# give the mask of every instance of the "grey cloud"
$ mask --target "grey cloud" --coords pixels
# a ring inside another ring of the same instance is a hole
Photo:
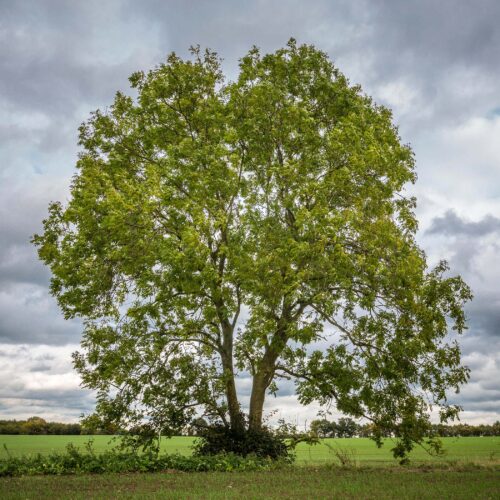
[[[295,387],[295,383],[293,380],[279,379],[281,380],[277,380],[277,384],[278,388],[277,397],[284,397],[294,395],[296,392]]]
[[[6,284],[21,283],[31,283],[46,286],[49,280],[49,271],[41,263],[37,261],[35,250],[27,245],[19,245],[11,244],[8,248],[0,252],[0,288],[4,288]]]
[[[40,393],[22,393],[9,397],[3,397],[0,393],[0,407],[2,407],[2,413],[4,418],[17,418],[28,417],[34,415],[44,416],[59,421],[75,420],[79,418],[81,414],[87,414],[92,412],[94,407],[94,394],[85,394],[81,389],[76,393],[67,393],[57,390]]]
[[[353,81],[358,82],[377,99],[396,108],[397,115],[403,122],[403,130],[419,130],[412,126],[420,122],[431,123],[465,116],[472,111],[486,113],[499,104],[497,92],[499,77],[496,67],[490,62],[500,59],[500,34],[495,23],[500,13],[500,3],[493,1],[482,2],[480,7],[473,3],[446,1],[400,2],[396,0],[381,2],[318,1],[305,3],[297,0],[282,2],[232,2],[228,0],[210,3],[173,1],[169,2],[154,1],[128,4],[135,16],[156,27],[165,36],[158,38],[158,45],[165,52],[172,48],[184,52],[188,45],[198,43],[215,48],[227,59],[230,72],[234,74],[235,60],[255,44],[267,51],[282,46],[291,35],[301,42],[314,43],[328,52]],[[400,109],[393,98],[400,86],[411,88],[413,103],[405,103],[406,110]]]
[[[47,215],[47,207],[49,200],[60,198],[66,189],[63,185],[69,183],[69,179],[47,176],[31,175],[19,180],[12,175],[6,175],[7,182],[0,185],[0,292],[21,284],[28,284],[40,286],[46,288],[49,280],[49,270],[39,262],[35,248],[29,243],[33,234],[40,231],[42,226],[42,219]]]
[[[19,108],[49,112],[52,119],[56,116],[68,117],[84,104],[89,109],[109,102],[114,91],[127,86],[126,77],[135,69],[147,69],[172,49],[185,53],[188,46],[197,43],[214,48],[225,58],[230,71],[234,71],[237,59],[255,43],[266,51],[282,46],[291,35],[300,41],[315,43],[328,51],[355,80],[368,85],[368,91],[376,91],[379,84],[401,78],[412,83],[428,99],[448,105],[450,67],[458,68],[457,79],[479,69],[482,76],[498,82],[498,73],[491,61],[499,59],[500,36],[495,23],[500,11],[499,2],[485,1],[480,5],[461,3],[459,7],[452,1],[403,3],[395,1],[378,2],[318,1],[305,3],[295,0],[280,2],[198,2],[178,1],[134,1],[90,2],[71,4],[64,2],[43,2],[4,3],[1,11],[4,54],[0,61],[0,70],[4,76],[0,87],[5,98]],[[464,109],[466,99],[458,87],[453,98],[461,97],[461,106],[453,106],[453,113]],[[489,97],[478,91],[471,99],[474,104]]]
[[[467,411],[474,412],[479,412],[484,413],[489,412],[500,413],[500,402],[497,400],[493,400],[491,401],[475,403],[477,402],[471,402],[467,401],[466,403],[461,403],[462,407],[467,408]]]
[[[17,284],[0,290],[0,342],[18,344],[17,343],[63,345],[79,342],[82,328],[80,322],[76,320],[67,321],[63,319],[54,300],[49,296],[46,288],[35,285],[25,284]]]
[[[482,390],[489,391],[498,391],[500,387],[500,384],[496,378],[490,378],[492,379],[482,380],[480,384]],[[499,368],[498,366],[499,370],[500,372],[500,366]],[[500,399],[500,394],[499,397]]]
[[[40,363],[32,366],[29,370],[31,372],[46,372],[51,370],[51,366],[47,364]]]
[[[500,4],[494,0],[475,3],[448,0],[437,2],[430,0],[415,2],[400,2],[393,0],[370,4],[370,26],[367,49],[371,56],[372,78],[368,83],[378,93],[386,83],[398,82],[412,89],[412,95],[406,97],[404,108],[399,108],[397,100],[390,98],[387,103],[395,107],[396,115],[401,118],[403,131],[410,130],[412,142],[416,139],[425,123],[435,129],[441,124],[453,124],[473,113],[482,115],[491,112],[492,107],[498,106],[499,100],[496,90],[499,82],[499,72],[491,62],[500,59],[500,34],[495,22],[500,14]]]
[[[443,216],[437,217],[433,220],[431,225],[427,232],[429,234],[439,234],[453,236],[481,237],[493,233],[500,232],[500,219],[491,215],[487,215],[479,221],[475,222],[465,220],[457,215],[453,210],[448,210]]]
[[[465,394],[458,398],[455,399],[468,408],[472,409],[472,404],[479,406],[482,405],[496,405],[498,411],[500,408],[500,391],[497,386],[496,390],[492,390],[486,391],[483,387],[481,391],[477,390],[473,393]]]
[[[490,350],[482,353],[477,351],[473,351],[465,355],[463,361],[471,370],[471,377],[469,383],[463,387],[459,394],[450,394],[449,399],[451,403],[459,404],[464,407],[467,411],[500,412],[500,406],[500,363],[498,342],[490,346]]]
[[[0,42],[4,48],[0,62],[0,70],[3,76],[0,87],[3,97],[19,109],[49,111],[52,117],[70,112],[82,103],[101,102],[114,94],[116,81],[125,80],[130,72],[130,58],[140,58],[140,36],[145,34],[145,27],[137,23],[128,23],[121,2],[98,2],[94,1],[72,4],[62,1],[29,1],[15,4],[4,2],[0,8],[1,27]]]
[[[422,51],[430,61],[438,62],[445,60],[448,65],[455,63],[486,67],[491,70],[491,61],[500,55],[500,35],[497,28],[496,20],[500,14],[500,5],[494,0],[486,0],[478,3],[458,2],[447,0],[436,2],[432,0],[425,0],[417,2],[399,2],[395,0],[385,0],[376,4],[373,19],[378,25],[386,27],[384,35],[379,44],[392,51],[396,46],[402,55]],[[412,64],[413,60],[405,60],[402,56],[399,61]]]
[[[249,397],[251,393],[252,378],[249,373],[245,372],[240,374],[239,375],[236,382],[238,391],[238,395],[239,394],[244,397]],[[277,397],[283,397],[290,396],[295,394],[295,382],[292,380],[280,379],[276,380],[278,388]],[[269,397],[275,397],[270,395]]]
[[[468,307],[467,311],[469,318],[469,322],[470,328],[485,337],[494,336],[500,337],[500,293],[486,293],[479,293]]]
[[[433,238],[433,244],[436,248],[439,241],[440,252],[447,251],[452,271],[461,273],[466,280],[481,297],[477,297],[475,304],[486,301],[499,303],[500,296],[488,286],[489,282],[495,282],[495,274],[500,268],[498,264],[498,255],[500,255],[500,219],[490,214],[485,215],[477,221],[470,221],[460,216],[454,210],[447,210],[444,215],[433,218],[428,228],[422,236]],[[483,288],[488,288],[489,292],[482,292]],[[484,293],[488,293],[488,297],[483,297]]]

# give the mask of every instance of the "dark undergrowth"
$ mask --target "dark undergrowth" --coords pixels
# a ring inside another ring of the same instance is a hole
[[[211,426],[205,426],[198,429],[198,439],[194,446],[194,455],[198,456],[217,455],[231,453],[244,457],[253,455],[259,457],[263,457],[292,463],[295,457],[294,452],[295,442],[287,443],[286,437],[277,432],[266,428],[256,431],[245,429],[239,431],[223,425],[213,425]]]

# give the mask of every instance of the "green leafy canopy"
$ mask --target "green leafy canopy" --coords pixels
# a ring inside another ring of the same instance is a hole
[[[119,92],[107,111],[96,111],[80,129],[81,150],[68,204],[51,203],[43,234],[33,236],[41,258],[52,270],[51,290],[66,318],[84,318],[82,349],[73,359],[85,387],[98,390],[97,416],[125,427],[146,426],[152,434],[173,432],[199,414],[234,428],[260,429],[266,392],[274,389],[278,377],[293,378],[300,402],[333,405],[349,416],[371,420],[382,436],[390,432],[401,438],[394,452],[402,457],[415,443],[422,443],[429,428],[429,409],[438,407],[443,421],[457,416],[459,408],[447,403],[446,394],[468,380],[468,369],[460,365],[460,349],[450,334],[465,329],[463,306],[472,294],[460,277],[449,277],[446,262],[429,271],[424,254],[416,242],[415,199],[405,196],[404,186],[416,180],[412,150],[401,142],[388,109],[376,104],[341,74],[324,52],[290,40],[286,47],[264,56],[256,47],[241,59],[238,79],[227,82],[216,53],[193,48],[187,61],[174,54],[147,74],[138,71],[129,78],[137,98]],[[242,414],[235,378],[244,372],[252,378],[248,418]]]

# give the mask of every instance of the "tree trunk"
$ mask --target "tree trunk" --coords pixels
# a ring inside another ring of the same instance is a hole
[[[273,380],[276,360],[278,355],[275,351],[268,349],[264,355],[259,365],[258,371],[254,375],[253,380],[249,412],[249,428],[252,430],[260,430],[262,426],[263,408],[267,389]]]
[[[232,359],[227,359],[223,362],[226,391],[226,395],[230,420],[230,425],[232,429],[240,431],[244,429],[244,424],[243,417],[237,395],[235,381]]]
[[[223,374],[225,381],[225,389],[231,428],[238,431],[242,431],[244,428],[244,421],[237,395],[234,372],[233,357],[233,327],[226,321],[222,321],[223,337],[223,342],[221,354],[223,368],[224,372]]]
[[[249,412],[249,430],[260,430],[262,426],[263,408],[265,400],[265,393],[268,386],[266,382],[266,378],[262,372],[255,374],[253,380]]]
[[[260,430],[262,426],[263,408],[267,389],[273,380],[275,372],[275,367],[276,361],[285,346],[287,341],[286,332],[286,321],[280,321],[280,324],[271,343],[267,348],[259,364],[253,379],[252,389],[250,401],[249,418],[249,428],[252,430]],[[289,313],[285,312],[283,316]]]

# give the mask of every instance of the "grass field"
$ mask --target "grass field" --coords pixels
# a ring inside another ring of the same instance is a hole
[[[446,471],[434,470],[424,472],[418,469],[394,468],[349,470],[320,466],[315,467],[298,467],[266,472],[212,473],[184,473],[122,474],[67,476],[46,476],[0,479],[0,496],[2,500],[19,499],[110,499],[144,498],[153,499],[185,499],[189,498],[218,499],[240,498],[245,499],[296,499],[300,498],[313,499],[333,498],[340,499],[496,499],[500,497],[500,479],[498,471],[485,469],[479,470]]]
[[[338,448],[349,451],[350,457],[359,464],[374,465],[395,464],[390,451],[392,444],[391,440],[387,440],[382,448],[378,449],[373,441],[366,438],[352,439],[326,439],[320,444],[312,446],[301,443],[297,450],[296,465],[307,465],[322,464],[336,461],[335,455],[329,447]],[[462,438],[442,438],[446,452],[445,456],[439,458],[431,457],[421,448],[415,449],[411,456],[412,461],[419,463],[423,461],[439,462],[447,461],[482,462],[500,462],[500,437],[464,437]],[[66,445],[71,442],[82,449],[91,436],[58,436],[0,435],[0,457],[5,457],[7,452],[3,445],[5,445],[9,453],[14,456],[39,453],[46,454],[52,451],[63,451]],[[190,454],[193,438],[187,437],[176,437],[162,441],[162,451],[171,453]],[[94,449],[98,452],[110,447],[110,436],[93,436]]]
[[[162,473],[47,476],[33,476],[0,478],[0,499],[112,499],[116,498],[179,499],[193,498],[214,499],[250,498],[281,499],[312,498],[383,499],[500,499],[500,437],[488,438],[443,438],[447,454],[442,458],[431,457],[419,449],[412,453],[412,465],[404,467],[398,466],[390,454],[391,443],[389,439],[381,450],[369,439],[329,439],[316,446],[299,445],[296,466],[258,472],[188,473],[169,471]],[[2,445],[13,455],[48,453],[62,450],[70,442],[83,449],[90,436],[2,436],[0,438],[0,458],[8,453]],[[177,437],[163,442],[163,451],[190,454],[193,438]],[[340,468],[331,447],[345,450],[353,460],[349,468]],[[94,449],[99,452],[110,446],[110,436],[94,436]]]

